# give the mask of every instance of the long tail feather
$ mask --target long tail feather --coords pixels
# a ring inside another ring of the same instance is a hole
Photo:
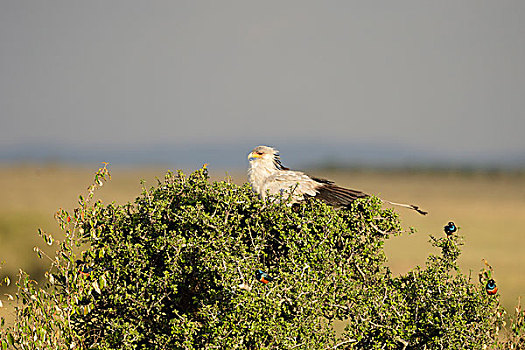
[[[407,208],[412,209],[423,215],[429,214],[428,213],[428,212],[421,210],[418,206],[410,204],[399,203],[393,202],[386,200],[381,200],[384,202],[394,205]]]

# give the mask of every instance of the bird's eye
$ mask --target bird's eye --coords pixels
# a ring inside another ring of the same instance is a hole
[[[263,152],[259,151],[255,153],[259,154],[257,155],[263,155]]]

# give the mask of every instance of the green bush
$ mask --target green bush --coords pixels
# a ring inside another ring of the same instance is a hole
[[[385,265],[384,240],[401,233],[398,217],[391,209],[383,209],[378,198],[359,200],[348,210],[336,210],[316,200],[290,205],[285,198],[275,201],[261,202],[246,184],[240,187],[226,181],[209,183],[205,167],[189,175],[167,173],[164,182],[142,193],[134,202],[125,205],[105,204],[93,199],[94,192],[110,175],[104,166],[98,172],[86,198],[79,197],[79,206],[72,214],[60,209],[56,217],[66,237],[58,243],[48,234],[40,232],[47,243],[58,245],[45,285],[40,287],[24,273],[19,276],[17,295],[16,318],[14,324],[0,328],[1,348],[33,349],[361,349],[476,349],[512,346],[522,341],[523,322],[514,322],[510,340],[498,343],[498,331],[503,323],[497,296],[488,296],[484,286],[492,271],[486,269],[480,275],[481,283],[475,283],[459,271],[456,261],[460,253],[461,237],[457,235],[433,237],[432,244],[441,249],[441,254],[430,256],[424,269],[419,267],[402,276],[393,276]],[[255,275],[259,269],[269,274],[270,283],[261,283]],[[333,325],[335,320],[344,321],[346,329],[336,332]]]

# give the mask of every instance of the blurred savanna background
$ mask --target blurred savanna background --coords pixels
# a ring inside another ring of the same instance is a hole
[[[147,188],[163,178],[167,169],[191,171],[207,163],[213,180],[246,182],[247,152],[261,143],[279,148],[284,165],[393,201],[417,204],[430,212],[426,217],[398,208],[406,233],[388,240],[386,246],[390,269],[397,275],[424,263],[431,250],[428,234],[441,235],[447,221],[455,221],[465,239],[460,265],[475,281],[484,259],[492,265],[502,303],[509,311],[525,293],[525,81],[525,3],[519,1],[361,2],[333,1],[246,2],[242,1],[177,1],[47,2],[9,0],[0,2],[0,278],[8,276],[13,282],[20,267],[39,279],[50,264],[37,256],[32,247],[46,245],[36,232],[39,227],[60,239],[60,232],[52,216],[60,208],[73,209],[103,162],[109,162],[112,179],[97,192],[104,202],[126,203],[140,194],[143,179]],[[3,288],[1,315],[10,314]]]

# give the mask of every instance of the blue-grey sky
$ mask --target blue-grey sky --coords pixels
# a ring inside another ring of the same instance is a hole
[[[481,154],[525,154],[525,1],[519,1],[193,1],[45,1],[1,0],[0,8],[0,147],[12,149],[26,145],[58,145],[62,147],[139,147],[143,145],[234,144],[369,144],[391,145],[466,158]]]

